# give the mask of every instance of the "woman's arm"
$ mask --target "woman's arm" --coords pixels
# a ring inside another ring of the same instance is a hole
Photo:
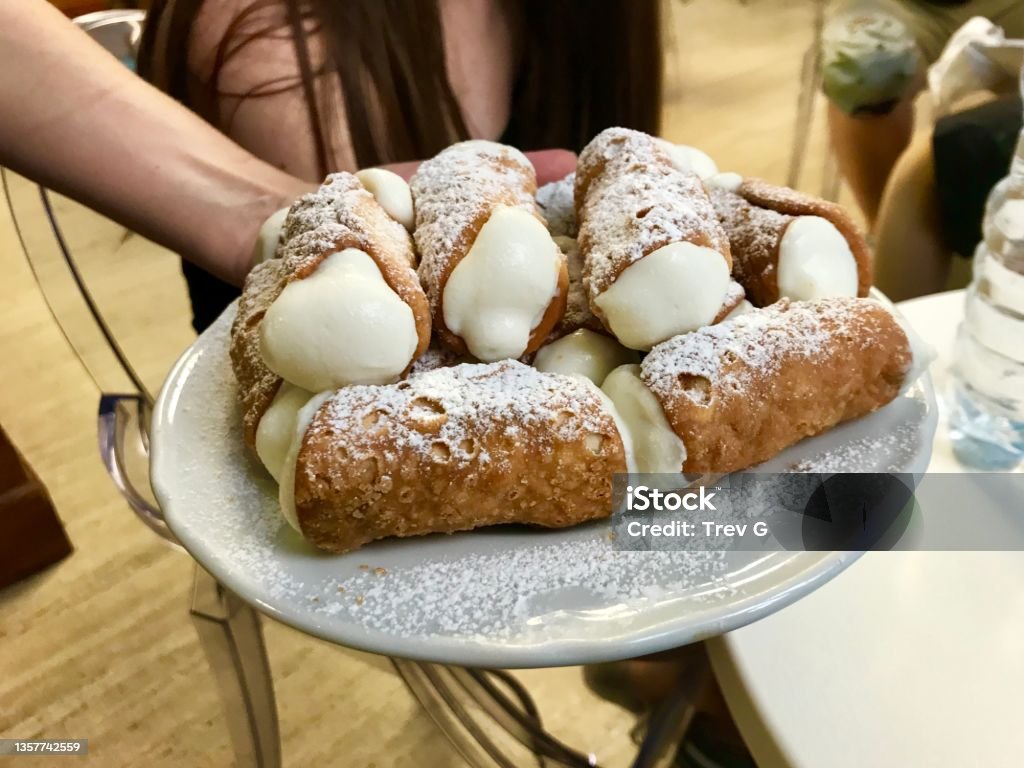
[[[263,220],[312,186],[257,159],[188,110],[142,81],[43,0],[0,2],[0,163],[91,207],[135,231],[179,253],[223,279],[239,284],[249,268],[252,246]]]

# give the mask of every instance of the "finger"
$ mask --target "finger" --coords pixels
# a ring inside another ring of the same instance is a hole
[[[574,171],[576,167],[576,156],[573,152],[562,149],[550,149],[525,153],[535,167],[538,186],[562,179],[568,174]]]

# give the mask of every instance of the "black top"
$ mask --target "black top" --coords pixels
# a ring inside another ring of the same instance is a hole
[[[943,237],[947,248],[959,255],[970,259],[982,236],[981,227],[986,200],[993,186],[1008,173],[1022,125],[1022,103],[1020,97],[1008,97],[938,119],[933,134],[933,151],[937,200]]]

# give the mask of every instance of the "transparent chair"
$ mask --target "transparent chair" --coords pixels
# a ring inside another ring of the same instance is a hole
[[[24,253],[55,319],[102,393],[98,411],[99,450],[107,471],[137,517],[172,547],[181,548],[166,524],[148,480],[148,426],[155,392],[172,360],[155,358],[148,351],[145,323],[123,309],[126,290],[109,279],[120,259],[147,258],[147,279],[162,284],[178,268],[173,253],[154,258],[157,249],[113,223],[1,168],[4,191]],[[554,732],[568,729],[545,722],[528,686],[555,672],[539,670],[526,673],[458,668],[392,658],[392,664],[412,695],[468,764],[477,768],[530,765],[579,767],[609,764],[598,754],[610,752],[601,742],[586,749],[570,746]],[[219,689],[238,766],[275,768],[283,763],[273,683],[258,612],[224,587],[197,564],[189,612]],[[691,716],[691,704],[711,676],[704,661],[693,664],[671,698],[649,716],[635,741],[613,750],[617,764],[643,767],[670,765]],[[75,22],[129,67],[133,65],[145,15],[142,11],[108,11],[80,17]],[[172,333],[182,349],[195,337],[188,325],[188,308],[183,295],[145,307],[147,318],[155,314],[162,334]],[[555,688],[564,693],[567,678],[582,690],[582,675],[561,676]],[[628,734],[632,715],[616,711]],[[144,285],[132,287],[129,291],[146,291]]]
[[[828,0],[813,0],[812,43],[803,56],[789,165],[786,184],[790,187],[799,189],[815,115],[815,106],[822,83],[822,66],[821,44],[826,18]],[[825,150],[822,178],[821,195],[825,200],[838,201],[842,181],[832,147],[830,143]]]

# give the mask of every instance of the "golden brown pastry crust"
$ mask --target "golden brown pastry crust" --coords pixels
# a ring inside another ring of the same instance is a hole
[[[554,240],[566,258],[568,281],[565,310],[545,344],[581,329],[587,329],[606,335],[611,335],[603,324],[591,310],[583,280],[583,259],[576,240],[567,236],[554,236]]]
[[[794,189],[769,183],[757,178],[743,179],[735,193],[753,206],[792,218],[798,216],[819,216],[834,225],[846,240],[857,262],[857,296],[866,297],[872,281],[872,267],[871,252],[860,229],[843,208],[835,203],[805,195]],[[778,263],[778,244],[784,231],[779,231],[773,255],[774,263]],[[778,300],[778,287],[776,283],[774,291],[774,300]],[[752,290],[744,284],[749,294]],[[763,306],[773,301],[766,301]]]
[[[548,527],[564,527],[610,515],[612,475],[627,471],[622,438],[596,387],[579,378],[545,374],[511,360],[487,365],[470,364],[436,370],[384,387],[355,386],[340,390],[314,415],[298,455],[295,490],[296,513],[304,536],[320,549],[343,553],[379,538],[464,530],[502,523],[523,523]]]
[[[416,211],[415,241],[421,258],[419,276],[430,303],[434,327],[441,342],[459,355],[469,353],[463,339],[448,329],[444,322],[443,295],[449,276],[470,250],[495,208],[502,205],[525,210],[546,226],[536,204],[536,175],[532,164],[518,151],[496,143],[471,141],[453,145],[422,164],[410,181]],[[533,329],[524,354],[535,351],[545,340],[565,310],[568,276],[563,259],[555,295],[537,326]]]
[[[794,217],[757,207],[735,192],[711,187],[709,194],[722,225],[729,238],[733,261],[732,275],[734,279],[742,285],[747,296],[754,306],[763,307],[774,303],[780,298],[777,280],[777,266],[780,243],[786,229]]]
[[[796,303],[785,300],[718,325],[674,338],[655,347],[642,363],[641,378],[660,401],[670,425],[687,447],[684,472],[730,473],[764,461],[802,439],[822,432],[842,422],[870,413],[897,397],[911,363],[911,352],[906,335],[889,311],[871,300],[838,298]]]
[[[611,128],[600,133],[581,153],[577,167],[575,197],[579,230],[578,243],[584,264],[583,278],[591,311],[608,325],[596,301],[618,278],[625,269],[661,247],[677,242],[688,242],[718,251],[731,270],[729,243],[702,183],[697,176],[677,169],[661,143],[647,134],[622,128]]]
[[[712,322],[713,325],[724,321],[728,316],[732,312],[745,300],[746,296],[743,286],[735,280],[731,280],[729,287],[720,310]]]
[[[256,265],[246,278],[230,333],[230,345],[229,352],[233,370],[238,383],[239,400],[242,408],[244,442],[251,448],[255,449],[255,437],[259,422],[269,407],[277,393],[283,380],[265,365],[260,349],[259,323],[279,292],[278,287],[284,279],[284,265],[279,259],[275,259]]]

